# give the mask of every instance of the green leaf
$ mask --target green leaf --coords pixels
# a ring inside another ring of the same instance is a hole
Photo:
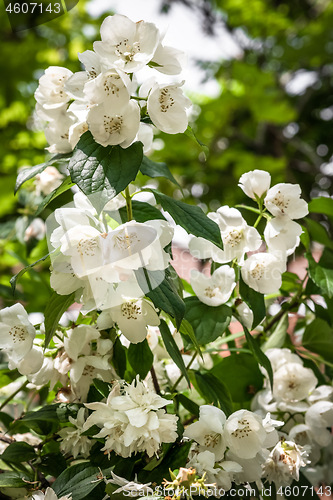
[[[264,295],[254,290],[247,285],[243,280],[240,275],[239,284],[239,292],[242,298],[252,311],[253,313],[253,323],[252,328],[256,328],[265,317],[266,315],[266,310],[264,298]]]
[[[110,386],[108,383],[103,381],[99,379],[93,379],[93,383],[95,387],[101,395],[105,398],[107,398],[111,390]]]
[[[91,133],[88,131],[82,135],[74,151],[68,167],[72,180],[81,190],[85,195],[90,196],[91,201],[100,211],[106,203],[126,188],[136,177],[142,162],[143,154],[143,146],[141,142],[136,142],[124,150],[121,146],[110,146],[104,147],[95,142]]]
[[[155,220],[157,219],[162,220],[166,220],[160,210],[146,202],[141,202],[136,200],[132,200],[132,205],[133,217],[137,222],[142,223],[146,222],[150,220]],[[122,223],[128,222],[126,206],[119,209],[121,221],[118,221]]]
[[[8,415],[6,412],[0,411],[0,422],[7,428],[5,429],[9,429],[9,427],[13,420],[14,420],[12,416]]]
[[[27,266],[20,271],[10,279],[10,283],[12,288],[13,294],[14,294],[16,287],[17,282],[22,275],[26,273],[29,269],[31,269],[36,265],[41,262],[45,261],[50,255],[51,254],[48,254],[33,263]]]
[[[190,322],[184,318],[180,326],[179,331],[184,336],[189,338],[195,348],[197,352],[201,357],[203,360],[203,356],[193,328]]]
[[[308,253],[305,255],[309,263],[309,275],[313,282],[321,289],[322,293],[328,295],[329,299],[333,297],[333,251],[327,248],[325,248],[321,257],[318,264],[314,259],[310,253]]]
[[[33,459],[37,458],[34,448],[26,442],[15,442],[10,444],[0,456],[1,460],[4,460],[8,462],[15,463],[19,463],[26,462]]]
[[[308,205],[309,212],[311,213],[315,213],[324,214],[328,216],[333,217],[333,199],[328,197],[318,197],[320,198],[315,198],[310,201]]]
[[[214,366],[210,372],[215,375],[218,379],[223,381],[229,390],[233,401],[243,404],[244,402],[252,400],[254,394],[262,389],[264,378],[255,359],[251,354],[243,353],[233,354],[221,360],[218,364]]]
[[[161,321],[159,328],[165,347],[171,358],[173,360],[187,380],[189,386],[190,386],[190,382],[184,362],[182,356],[172,335],[168,326],[164,320]]]
[[[227,387],[222,380],[217,378],[215,375],[210,372],[203,372],[195,371],[195,380],[199,390],[205,400],[209,403],[214,403],[215,406],[217,406],[228,416],[232,413],[233,407],[231,395]]]
[[[165,195],[154,189],[149,189],[153,193],[157,202],[161,204],[162,208],[169,213],[176,223],[185,229],[188,233],[198,237],[201,237],[211,242],[221,248],[223,247],[219,226],[213,221],[207,217],[199,206],[191,205],[175,200],[169,196]]]
[[[67,467],[67,463],[65,457],[59,451],[55,453],[47,453],[41,456],[41,463],[37,466],[43,473],[47,475],[51,475],[56,477],[60,475]]]
[[[185,132],[185,134],[196,142],[201,148],[205,155],[205,158],[207,158],[209,154],[209,148],[203,143],[199,140],[198,139],[194,133],[193,129],[189,126],[188,126]]]
[[[141,173],[152,178],[159,177],[163,177],[168,179],[174,184],[180,188],[179,184],[170,171],[166,163],[158,163],[153,161],[144,155],[142,161],[140,168]]]
[[[96,466],[92,466],[86,462],[74,465],[64,470],[52,485],[53,489],[59,498],[71,494],[73,500],[83,500],[103,479],[98,480],[100,476],[100,469]],[[106,474],[110,471],[104,469],[102,472]]]
[[[187,410],[193,415],[195,415],[198,419],[199,415],[199,405],[191,400],[183,394],[178,393],[175,397],[175,398],[179,403],[183,405],[183,407]]]
[[[327,232],[326,228],[321,224],[311,219],[307,218],[306,220],[306,224],[308,228],[308,230],[313,240],[314,240],[328,247],[333,249],[333,243],[330,237]]]
[[[32,478],[28,476],[27,478],[27,473],[6,471],[0,474],[0,488],[18,488],[27,487],[27,481],[31,480]]]
[[[120,377],[120,378],[124,378],[124,376],[126,369],[127,361],[127,357],[126,352],[128,351],[125,346],[122,345],[118,336],[113,347],[113,354],[112,363],[117,373]]]
[[[14,192],[14,195],[22,185],[26,182],[45,170],[49,166],[55,163],[63,161],[67,159],[71,156],[71,153],[64,153],[66,154],[59,153],[46,162],[38,165],[20,170],[17,176]]]
[[[44,313],[45,317],[45,342],[44,347],[46,348],[52,338],[54,333],[58,327],[60,318],[68,309],[74,302],[75,298],[75,293],[68,295],[59,295],[54,291],[49,299]]]
[[[68,422],[68,416],[76,417],[79,410],[82,405],[71,403],[67,404],[63,403],[56,403],[58,404],[47,405],[36,411],[30,411],[26,413],[18,419],[14,421],[10,428],[11,432],[15,431],[16,432],[19,427],[26,425],[32,428],[34,423],[45,422],[64,423]]]
[[[288,319],[288,315],[286,312],[281,318],[273,332],[269,337],[267,341],[260,347],[264,352],[272,348],[282,348],[285,342],[287,334],[287,331],[289,323]]]
[[[232,312],[230,308],[224,304],[216,307],[212,307],[202,303],[197,297],[189,297],[185,299],[186,310],[185,313],[185,319],[189,321],[193,328],[198,344],[203,345],[214,341],[224,333],[230,323],[232,315]]]
[[[187,461],[192,442],[189,441],[184,443],[175,443],[174,445],[164,457],[162,457],[161,464],[155,468],[147,475],[146,471],[141,471],[138,477],[140,481],[151,482],[161,484],[164,478],[169,478],[169,469],[171,470],[178,469],[185,466]]]
[[[273,372],[270,361],[261,349],[258,343],[257,339],[253,338],[252,336],[246,327],[243,327],[245,334],[246,339],[249,347],[257,361],[267,372],[269,377],[271,388],[273,391]]]
[[[8,369],[8,364],[3,364],[1,365],[0,380],[0,388],[10,384],[11,383],[21,376],[17,369],[11,370]],[[6,367],[3,366],[5,365]]]
[[[299,277],[294,273],[292,273],[287,271],[282,274],[282,284],[280,288],[281,292],[285,294],[285,295],[289,295],[291,293],[297,293],[300,289],[302,285],[301,285]]]
[[[38,207],[37,210],[34,215],[36,217],[40,215],[47,205],[60,195],[69,190],[75,184],[70,180],[72,179],[68,176],[62,183],[59,187],[55,189],[49,194],[45,197]]]
[[[185,313],[185,303],[179,295],[175,281],[172,276],[172,272],[168,269],[164,271],[148,271],[142,268],[135,272],[138,283],[141,288],[145,293],[146,296],[150,298],[156,307],[161,309],[174,318],[175,318],[177,330],[179,328]]]
[[[318,354],[328,361],[333,363],[333,331],[326,321],[320,318],[316,318],[314,321],[307,326],[303,335],[302,342],[303,347],[304,347],[310,351]]]
[[[139,374],[141,379],[144,379],[152,366],[154,358],[153,354],[146,339],[139,343],[135,344],[131,343],[128,349],[128,360],[134,371]]]

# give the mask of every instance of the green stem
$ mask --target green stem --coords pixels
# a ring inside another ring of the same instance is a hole
[[[261,220],[263,216],[263,214],[260,214],[255,222],[253,227],[256,228]]]
[[[0,410],[2,410],[17,394],[26,387],[29,382],[26,380],[20,387],[9,396],[6,399],[0,406]]]
[[[185,374],[181,374],[175,383],[170,392],[173,393],[180,382],[183,379],[184,375]],[[187,371],[190,368],[194,361],[197,355],[197,352],[195,352],[192,357],[189,363],[186,368]]]
[[[131,197],[129,189],[129,186],[127,186],[125,190],[126,201],[127,215],[128,221],[134,220],[133,219],[132,204]]]

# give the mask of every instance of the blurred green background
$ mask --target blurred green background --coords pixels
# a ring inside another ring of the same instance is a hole
[[[273,182],[298,182],[301,186],[305,199],[332,195],[333,163],[331,141],[333,113],[333,63],[333,2],[325,0],[312,1],[234,0],[201,1],[181,0],[155,0],[159,8],[171,21],[174,4],[181,4],[197,13],[203,32],[213,37],[217,24],[223,20],[226,29],[236,39],[243,53],[242,57],[230,60],[196,61],[205,72],[205,80],[215,79],[221,91],[218,97],[205,96],[199,89],[190,96],[195,105],[196,117],[191,124],[198,138],[209,147],[210,153],[206,159],[199,146],[185,134],[172,135],[160,134],[164,147],[152,153],[153,159],[166,162],[182,186],[187,202],[200,204],[205,211],[215,210],[222,204],[234,205],[248,201],[237,185],[240,174],[255,168],[264,169],[271,173]],[[1,293],[4,298],[9,292],[8,281],[19,262],[31,262],[47,253],[46,242],[41,242],[29,253],[22,243],[12,238],[15,216],[33,214],[35,201],[29,198],[29,189],[21,190],[17,196],[12,196],[18,167],[41,164],[46,158],[44,132],[36,131],[32,115],[35,104],[34,95],[40,77],[49,65],[65,66],[73,71],[81,70],[76,54],[92,47],[93,40],[99,39],[99,28],[103,19],[111,10],[94,19],[87,13],[85,0],[80,0],[79,4],[68,14],[36,28],[13,34],[3,6],[0,14],[1,40],[0,63],[1,67],[0,126],[1,130],[0,157],[0,221]],[[169,182],[160,181],[160,189],[180,199],[181,195]],[[323,226],[308,227],[317,241],[325,242],[325,236],[319,234]],[[69,202],[70,192],[59,197],[50,209]],[[25,293],[29,293],[29,276],[25,274]],[[329,222],[318,215],[318,219],[330,231]],[[45,277],[44,282],[45,294],[49,293],[48,282]],[[43,280],[42,273],[36,273],[34,279]],[[45,219],[49,213],[49,208],[41,215]],[[37,298],[33,310],[39,310]]]

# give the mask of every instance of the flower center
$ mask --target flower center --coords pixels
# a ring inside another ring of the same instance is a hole
[[[222,239],[224,239],[224,243],[231,246],[232,247],[239,245],[242,240],[243,235],[241,230],[233,229]]]
[[[13,341],[13,343],[24,341],[26,337],[26,328],[25,328],[21,326],[14,326],[10,329],[9,333],[12,337]]]
[[[121,309],[123,317],[124,316],[127,320],[134,319],[132,320],[137,320],[139,315],[141,315],[141,310],[139,306],[134,303],[128,302],[124,304],[123,304]]]
[[[163,88],[160,92],[159,100],[160,106],[160,111],[164,113],[168,111],[174,104],[174,99],[171,97],[170,92],[168,88]]]
[[[111,116],[104,115],[104,119],[103,123],[105,131],[106,132],[110,134],[115,133],[119,133],[122,127],[123,123],[123,117],[121,116],[109,117]]]
[[[249,423],[247,419],[243,419],[239,421],[239,425],[244,427],[242,427],[235,430],[235,431],[231,433],[231,435],[237,438],[241,438],[248,437],[249,435],[252,431],[250,427]]]
[[[82,376],[91,376],[89,377],[93,376],[95,369],[96,368],[90,365],[86,365],[83,371]]]
[[[217,434],[208,434],[204,436],[204,445],[207,447],[211,447],[213,448],[218,445],[220,437],[220,434],[216,433]]]
[[[128,250],[134,242],[138,241],[138,237],[136,233],[134,233],[128,234],[128,232],[124,230],[124,231],[120,233],[115,237],[115,241],[117,245],[120,250]]]
[[[77,246],[79,254],[80,254],[82,258],[84,254],[85,255],[89,257],[94,256],[96,252],[98,244],[96,238],[91,238],[89,239],[81,239],[78,244]]]
[[[208,298],[212,298],[216,296],[216,292],[220,289],[217,287],[207,287],[205,290],[205,296],[210,297]]]
[[[104,91],[108,97],[111,93],[113,95],[118,94],[119,90],[120,90],[117,84],[117,80],[121,80],[120,79],[119,75],[109,75],[104,79],[103,88],[104,86]]]
[[[256,280],[260,280],[264,273],[265,267],[263,264],[259,263],[257,263],[255,267],[250,272],[252,278]]]
[[[286,209],[287,209],[290,200],[289,199],[285,199],[285,196],[280,192],[282,191],[278,191],[274,198],[273,197],[272,203],[276,205],[281,211],[283,214],[285,210]]]
[[[136,53],[140,52],[140,43],[138,42],[134,42],[132,46],[128,43],[128,39],[127,38],[117,43],[119,44],[116,44],[115,52],[117,56],[124,60],[125,62],[129,62],[133,61],[133,59]]]

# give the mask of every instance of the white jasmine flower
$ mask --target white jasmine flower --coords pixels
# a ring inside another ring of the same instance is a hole
[[[27,379],[33,384],[38,387],[41,387],[45,385],[50,381],[50,389],[52,389],[58,380],[58,373],[54,367],[54,361],[52,357],[48,357],[44,356],[43,363],[40,369],[36,372],[27,375]]]
[[[103,239],[103,253],[105,262],[116,263],[118,267],[124,270],[134,270],[144,267],[149,270],[153,271],[165,269],[168,266],[170,259],[169,255],[164,251],[165,246],[171,241],[173,234],[173,230],[167,222],[158,220],[153,220],[143,223],[139,223],[135,221],[131,221],[119,226],[114,230],[109,232]]]
[[[127,495],[124,496],[130,495],[132,497],[147,495],[153,495],[154,490],[150,487],[151,483],[144,484],[138,483],[136,477],[134,481],[129,481],[122,477],[118,476],[112,471],[111,472],[112,478],[105,481],[108,485],[110,483],[121,487],[116,490],[112,493],[114,494],[123,492],[127,492]]]
[[[236,284],[235,279],[235,274],[234,269],[226,265],[224,265],[215,270],[212,275],[208,277],[196,270],[191,270],[191,275],[190,282],[193,289],[200,301],[210,306],[218,306],[228,301]]]
[[[63,110],[56,119],[52,120],[48,125],[44,131],[46,140],[51,145],[47,149],[51,153],[68,153],[72,151],[73,147],[69,140],[69,131],[71,126],[77,122],[77,117],[73,113]]]
[[[318,381],[311,369],[303,367],[300,363],[285,363],[274,373],[273,386],[273,394],[276,399],[281,399],[287,401],[300,401],[306,398],[314,389],[317,385]]]
[[[275,216],[286,216],[292,219],[297,219],[305,217],[308,213],[308,204],[302,199],[300,199],[301,193],[301,187],[297,184],[290,184],[280,183],[269,189],[265,198],[264,203],[267,209]]]
[[[11,358],[11,354],[8,352],[9,362],[9,367],[11,370],[17,368],[21,375],[28,375],[33,374],[39,371],[43,364],[44,358],[43,353],[43,349],[37,346],[33,346],[25,356],[20,361],[16,362]]]
[[[87,123],[89,124],[89,128],[96,141],[103,146],[114,145],[119,145],[124,148],[127,148],[134,140],[139,129],[140,119],[140,109],[138,103],[132,99],[128,104],[128,105],[118,112],[107,109],[104,104],[100,104],[90,109],[87,118]]]
[[[78,53],[78,57],[80,61],[84,65],[88,78],[89,79],[93,79],[97,77],[103,70],[107,69],[107,67],[101,59],[99,55],[95,52],[91,50],[87,50],[82,53]]]
[[[236,484],[241,484],[254,482],[259,481],[262,475],[262,465],[265,461],[264,454],[270,454],[267,450],[263,449],[253,458],[247,459],[241,458],[230,449],[226,454],[226,459],[229,461],[235,461],[242,469],[240,472],[234,473],[234,480]]]
[[[293,480],[299,481],[299,472],[300,468],[306,466],[308,462],[308,453],[307,447],[302,447],[297,445],[292,441],[280,441],[271,452],[263,467],[263,476],[266,477],[269,483],[274,482],[277,488],[281,486],[287,486],[291,484]]]
[[[240,322],[249,330],[251,330],[253,323],[254,316],[252,311],[249,307],[245,302],[241,302],[237,304],[236,309],[240,317]]]
[[[54,364],[58,372],[67,378],[68,371],[71,386],[77,400],[81,401],[85,401],[91,384],[94,378],[100,379],[106,382],[110,382],[117,377],[109,362],[112,352],[112,341],[104,342],[104,339],[100,339],[100,334],[98,330],[92,326],[81,324],[74,328],[67,331],[63,341],[63,347],[59,352],[58,357],[54,360]]]
[[[332,401],[333,399],[333,387],[328,385],[323,385],[318,387],[308,396],[307,400],[309,404],[313,404],[317,402],[326,400],[328,401]]]
[[[127,300],[125,299],[122,304],[109,309],[109,313],[112,319],[117,323],[119,328],[125,337],[132,343],[138,343],[143,341],[147,335],[147,326],[157,326],[161,323],[159,317],[152,303],[145,299],[134,300],[136,299]],[[106,312],[103,311],[100,317]]]
[[[111,66],[125,71],[129,73],[139,70],[152,59],[159,41],[159,32],[154,24],[141,21],[135,23],[125,16],[116,14],[116,15],[105,18],[100,29],[102,41],[94,42],[94,49],[99,56],[103,59]]]
[[[309,459],[312,465],[319,461],[321,453],[320,452],[320,445],[315,442],[315,436],[310,427],[304,424],[298,424],[290,429],[288,439],[295,442],[298,445],[303,447],[307,446],[310,451],[309,452]],[[327,443],[328,445],[331,441],[331,437],[329,434],[329,439]]]
[[[302,227],[292,220],[281,217],[277,217],[272,219],[268,222],[264,231],[264,235],[266,243],[267,244],[269,253],[277,256],[282,260],[293,253],[300,243],[300,236],[302,233]]]
[[[296,354],[292,353],[290,349],[286,348],[271,348],[264,352],[270,361],[274,373],[283,365],[287,363],[295,363],[300,365],[304,365],[302,359]]]
[[[262,243],[261,238],[257,230],[246,223],[238,210],[227,206],[223,206],[218,209],[216,213],[209,213],[208,217],[218,224],[221,232],[221,236],[223,243],[223,251],[210,242],[200,237],[198,238],[194,237],[190,242],[189,247],[190,251],[195,257],[203,259],[208,258],[212,258],[215,262],[222,263],[229,262],[236,258],[240,262],[242,262],[245,254],[250,251],[258,250]]]
[[[190,425],[185,429],[184,436],[190,439],[194,439],[199,445],[199,451],[203,451],[207,450],[214,453],[217,461],[223,458],[226,447],[225,427],[226,421],[226,417],[223,411],[213,406],[207,405],[201,405],[199,412],[199,420],[196,422]]]
[[[167,46],[163,46],[160,42],[157,47],[153,57],[152,62],[156,64],[152,67],[163,74],[172,75],[180,74],[186,61],[186,56],[184,52],[180,50]]]
[[[216,483],[217,488],[221,488],[227,491],[231,488],[234,475],[242,471],[242,467],[238,463],[231,461],[223,461],[216,463],[217,461],[214,453],[207,450],[196,455],[191,459],[188,465],[194,467],[199,475],[206,473],[207,481],[210,483]]]
[[[72,72],[66,68],[55,66],[51,66],[45,70],[45,74],[39,79],[39,85],[35,93],[35,100],[45,108],[55,108],[60,106],[69,101],[70,98],[64,90],[64,85],[67,80],[72,74]]]
[[[57,495],[56,494],[52,488],[48,487],[44,493],[41,491],[34,491],[32,495],[32,500],[71,500],[72,496],[72,494],[66,495],[58,499]]]
[[[238,186],[240,187],[247,196],[253,199],[260,198],[269,190],[271,181],[271,177],[269,173],[265,171],[256,169],[252,171],[245,173],[240,177]]]
[[[305,416],[305,423],[311,430],[313,438],[316,442],[322,446],[327,446],[332,440],[332,436],[330,432],[327,428],[331,428],[333,425],[333,403],[329,401],[320,401],[315,403],[307,409]]]
[[[154,139],[153,129],[151,125],[140,122],[139,130],[135,139],[137,141],[139,141],[143,143],[143,152],[146,153],[152,149],[153,137]],[[150,194],[151,193],[141,193],[145,195]]]
[[[36,196],[39,196],[41,194],[46,195],[50,194],[53,190],[60,186],[64,178],[63,174],[61,174],[56,167],[48,166],[44,171],[36,175],[35,180],[35,188]]]
[[[27,313],[24,308],[20,303],[17,303],[0,311],[0,347],[3,349],[7,349],[10,356],[14,363],[21,361],[29,352],[31,349],[36,333],[34,326],[30,323]]]
[[[64,89],[68,96],[79,101],[85,101],[84,88],[85,84],[90,80],[88,73],[85,71],[80,71],[75,73],[71,76],[69,78],[64,85]]]
[[[102,450],[109,454],[112,450],[124,458],[128,457],[133,453],[144,451],[151,457],[156,453],[162,443],[173,443],[177,437],[177,416],[166,413],[163,407],[169,404],[169,401],[156,394],[152,388],[146,386],[137,379],[130,385],[124,382],[116,384],[107,399],[107,403],[90,403],[85,406],[94,411],[88,418],[83,429],[87,429],[94,425],[100,426],[101,430],[94,438],[106,438],[106,442]]]
[[[85,84],[83,92],[86,99],[91,105],[104,104],[104,108],[106,111],[114,114],[120,112],[128,105],[130,98],[130,94],[128,88],[132,84],[129,78],[125,73],[111,69],[97,75],[99,76],[90,80]]]
[[[183,133],[187,129],[188,123],[188,119],[186,111],[192,104],[190,100],[183,93],[182,89],[180,87],[185,83],[184,82],[167,85],[154,84],[148,96],[147,107],[148,113],[152,121],[157,128],[164,132],[171,134]]]
[[[261,416],[246,410],[240,410],[233,413],[227,420],[225,426],[225,437],[227,446],[229,447],[236,456],[247,459],[254,458],[261,449],[266,446],[266,442],[271,442],[272,438],[278,440],[278,436],[272,424],[276,423],[269,420],[267,421],[263,420]]]
[[[277,292],[281,286],[282,282],[282,274],[285,270],[285,262],[270,254],[266,253],[258,253],[250,256],[244,263],[241,268],[241,274],[245,283],[259,293],[266,294]]]
[[[65,427],[58,431],[58,435],[60,436],[60,450],[65,454],[72,454],[74,459],[79,455],[85,458],[89,457],[90,450],[95,441],[90,439],[86,436],[82,436],[83,430],[83,426],[86,420],[85,416],[86,408],[80,408],[77,415],[77,418],[75,419],[69,415],[69,422],[76,427]]]
[[[85,226],[78,225],[69,229],[60,240],[61,244],[60,250],[62,254],[71,257],[70,262],[76,276],[81,278],[97,271],[103,267],[102,248],[103,239],[101,237],[101,233],[96,229],[89,225]]]
[[[24,236],[24,241],[28,242],[32,239],[42,240],[45,236],[46,230],[45,224],[43,220],[39,218],[35,218],[27,228],[25,231]]]

